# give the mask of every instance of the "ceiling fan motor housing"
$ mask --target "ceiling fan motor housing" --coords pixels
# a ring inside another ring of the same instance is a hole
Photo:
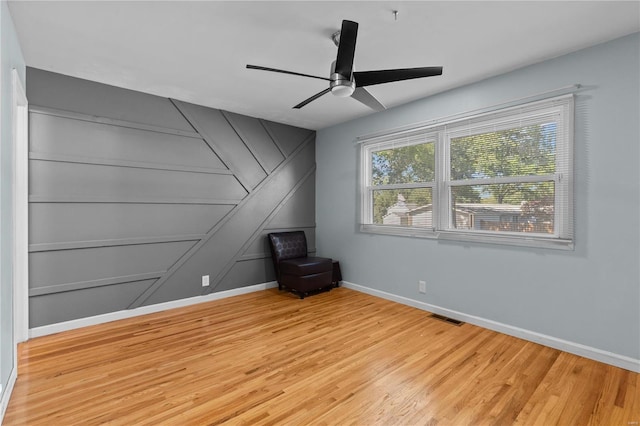
[[[348,78],[340,74],[335,72],[336,61],[333,61],[331,66],[330,85],[330,89],[332,94],[339,97],[348,97],[352,95],[355,90],[356,86],[353,78]]]

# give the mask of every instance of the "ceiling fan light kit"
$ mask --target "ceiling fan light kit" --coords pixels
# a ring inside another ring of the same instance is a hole
[[[333,95],[340,97],[348,97],[352,95],[355,90],[356,86],[355,81],[351,78],[347,78],[339,73],[335,72],[336,61],[333,61],[331,67],[330,88]]]
[[[294,106],[293,109],[299,109],[329,92],[338,97],[352,97],[372,109],[380,111],[386,108],[370,93],[363,87],[397,81],[442,75],[442,67],[428,67],[367,71],[360,72],[354,71],[353,66],[358,28],[358,23],[343,19],[341,30],[332,34],[331,38],[338,48],[336,60],[332,62],[329,78],[266,67],[254,65],[247,65],[247,69],[253,69],[287,74],[330,81],[329,87]]]

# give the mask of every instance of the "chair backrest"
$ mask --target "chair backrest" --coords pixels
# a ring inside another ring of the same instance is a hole
[[[305,257],[308,255],[306,237],[304,231],[294,231],[290,232],[271,233],[268,235],[272,252],[275,258],[279,261],[294,258]]]
[[[278,279],[279,277],[279,268],[278,263],[283,260],[295,258],[305,257],[308,255],[306,237],[304,231],[293,231],[289,232],[269,233],[268,238],[272,255],[274,266],[276,273]]]

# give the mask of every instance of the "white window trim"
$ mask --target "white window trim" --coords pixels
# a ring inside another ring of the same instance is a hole
[[[361,232],[465,242],[498,244],[570,250],[574,250],[573,233],[573,160],[574,94],[568,94],[478,114],[465,118],[457,114],[453,120],[439,120],[431,125],[405,129],[368,138],[360,138],[361,148],[360,187]],[[556,162],[561,165],[564,161],[568,166],[566,175],[559,172],[547,175],[501,177],[450,181],[449,176],[449,140],[459,131],[455,129],[463,122],[465,127],[474,122],[480,123],[477,130],[484,128],[497,129],[519,120],[518,116],[523,117],[524,123],[557,114],[561,115],[558,121],[558,134],[566,134],[566,142],[556,150]],[[490,231],[451,229],[449,222],[450,188],[470,184],[515,183],[540,182],[555,181],[555,225],[554,234],[494,232]],[[371,185],[371,154],[384,148],[407,146],[418,139],[435,139],[436,171],[435,182],[376,186]],[[373,224],[373,190],[405,188],[410,187],[431,187],[434,202],[433,217],[434,229],[416,228],[391,225]]]

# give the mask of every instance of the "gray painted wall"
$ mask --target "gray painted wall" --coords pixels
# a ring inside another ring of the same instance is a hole
[[[0,2],[0,70],[1,82],[0,93],[2,93],[0,108],[0,130],[0,210],[1,214],[0,227],[0,382],[3,392],[5,392],[14,361],[13,330],[14,326],[13,313],[13,213],[13,187],[14,183],[12,133],[13,129],[12,108],[12,68],[17,70],[24,88],[25,78],[25,64],[12,20],[8,9],[7,2]]]
[[[626,37],[383,112],[319,131],[317,135],[317,250],[340,260],[345,281],[547,335],[640,360],[640,176],[639,172],[640,140],[640,34]],[[357,171],[358,151],[354,141],[359,136],[481,108],[574,84],[586,86],[576,97],[575,178],[575,251],[518,248],[495,245],[469,244],[358,233],[358,216]],[[427,295],[418,294],[418,280],[427,280]]]
[[[30,328],[271,281],[275,279],[265,235],[274,230],[305,229],[311,250],[315,250],[315,132],[39,70],[27,68],[30,109],[30,255]],[[211,286],[201,287],[201,276],[210,275]]]

